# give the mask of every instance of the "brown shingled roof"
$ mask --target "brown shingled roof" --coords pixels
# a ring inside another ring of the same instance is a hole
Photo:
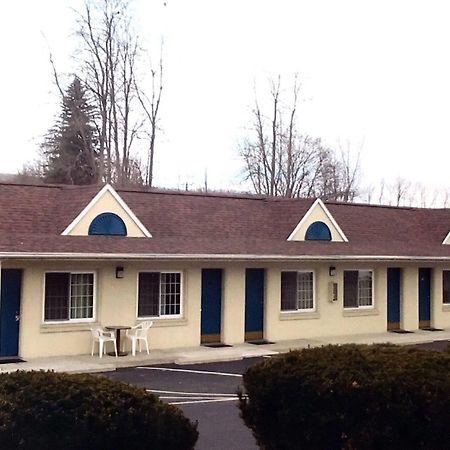
[[[143,257],[171,255],[195,256],[202,255],[232,255],[240,257],[345,257],[405,257],[450,258],[450,245],[441,245],[450,228],[450,209],[401,208],[339,203],[326,203],[327,207],[348,238],[348,243],[310,241],[306,242],[288,242],[286,239],[313,203],[313,199],[286,199],[241,195],[204,194],[161,191],[117,190],[119,194],[152,235],[152,238],[129,238],[110,236],[61,236],[62,231],[68,226],[98,192],[100,186],[21,185],[0,183],[0,256],[12,256],[19,253],[90,255],[139,255]]]

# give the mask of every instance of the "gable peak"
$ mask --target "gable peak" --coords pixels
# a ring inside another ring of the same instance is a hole
[[[332,239],[317,239],[320,240],[327,240],[337,242],[348,242],[348,239],[324,203],[319,197],[313,203],[286,240],[291,241],[304,241],[310,239],[306,239],[306,235],[309,228],[312,225],[321,223],[328,228]]]
[[[88,230],[91,223],[98,215],[106,213],[116,214],[120,218],[126,223],[131,232],[128,236],[133,237],[152,237],[151,234],[129,207],[116,191],[110,184],[105,184],[70,224],[66,228],[61,234],[64,235],[89,235]]]

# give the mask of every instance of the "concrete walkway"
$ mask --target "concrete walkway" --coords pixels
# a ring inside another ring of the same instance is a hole
[[[52,370],[56,372],[81,373],[112,371],[118,368],[146,365],[154,365],[174,363],[179,364],[188,364],[236,360],[244,358],[278,354],[294,349],[299,349],[330,344],[338,344],[355,343],[359,344],[390,343],[401,345],[406,345],[445,340],[450,341],[450,330],[432,332],[420,330],[410,334],[402,334],[392,333],[366,334],[347,336],[331,336],[318,339],[303,339],[287,341],[280,341],[273,344],[253,345],[248,343],[238,344],[231,347],[216,348],[202,347],[181,348],[166,350],[152,350],[148,356],[145,352],[139,353],[134,357],[130,355],[123,357],[116,358],[107,355],[100,359],[97,354],[93,357],[86,355],[29,359],[27,362],[0,364],[0,373],[11,372],[18,370]]]

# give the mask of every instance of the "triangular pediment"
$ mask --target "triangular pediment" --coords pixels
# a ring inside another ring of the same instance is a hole
[[[305,241],[307,232],[310,226],[316,223],[321,222],[327,226],[331,234],[331,242],[348,242],[347,238],[342,230],[321,199],[317,199],[308,210],[287,239],[289,241]]]
[[[127,232],[126,236],[131,237],[152,237],[150,233],[147,229],[132,211],[120,196],[109,184],[104,186],[81,212],[67,227],[62,233],[62,235],[81,236],[85,236],[89,235],[89,229],[94,219],[100,215],[105,214],[112,214],[117,216],[122,220],[126,227]]]
[[[450,232],[449,232],[442,243],[445,245],[450,245]]]

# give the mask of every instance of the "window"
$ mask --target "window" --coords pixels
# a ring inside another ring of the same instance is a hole
[[[448,304],[450,304],[450,270],[444,270],[443,273],[443,303]]]
[[[331,233],[329,227],[325,223],[320,221],[316,221],[309,226],[306,232],[305,236],[305,240],[314,240],[327,241],[331,241]]]
[[[310,310],[314,309],[314,275],[312,271],[283,271],[281,274],[281,310],[284,311]]]
[[[44,321],[50,321],[86,320],[94,318],[94,273],[49,272],[45,274],[45,292]]]
[[[344,272],[344,307],[346,308],[373,307],[373,272],[369,270],[348,270]]]
[[[109,212],[100,214],[94,218],[90,225],[88,232],[89,235],[103,235],[126,236],[127,234],[127,229],[125,224],[121,218],[117,215]]]
[[[181,315],[181,272],[139,272],[138,291],[138,317],[178,316]]]

